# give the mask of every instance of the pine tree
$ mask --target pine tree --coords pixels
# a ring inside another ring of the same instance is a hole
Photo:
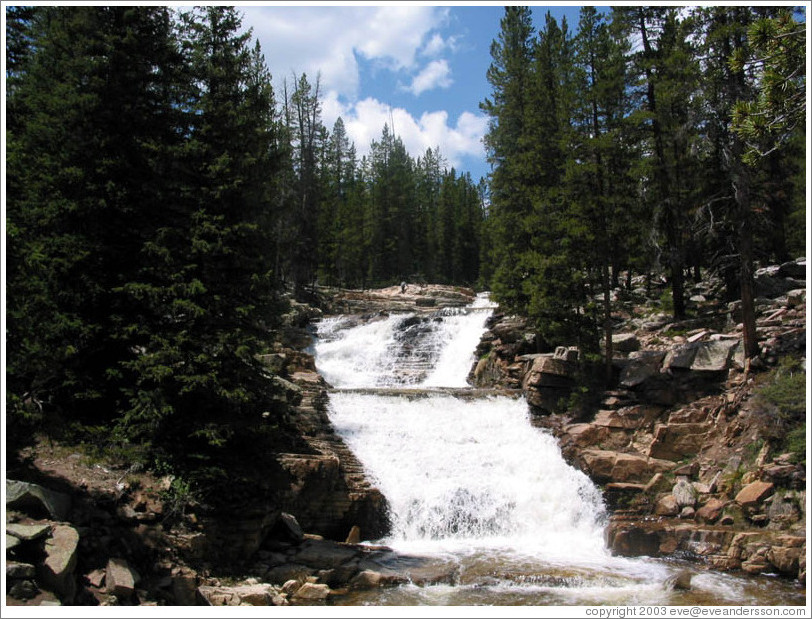
[[[534,31],[529,7],[509,7],[505,8],[498,37],[491,46],[492,61],[486,75],[493,92],[479,107],[490,117],[488,131],[484,140],[491,168],[490,181],[489,230],[493,268],[491,287],[495,298],[509,311],[524,311],[529,304],[523,285],[524,271],[519,254],[529,243],[523,220],[531,211],[528,181],[529,170],[523,168],[522,155],[528,147],[526,123],[528,108],[533,105],[531,98],[531,86],[533,55],[532,39]]]

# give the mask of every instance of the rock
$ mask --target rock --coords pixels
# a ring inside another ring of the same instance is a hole
[[[672,347],[669,349],[664,359],[662,367],[666,370],[674,368],[679,369],[690,369],[700,345],[699,343],[691,343]]]
[[[369,589],[381,586],[383,577],[380,573],[372,570],[363,570],[354,577],[349,583],[349,587],[356,589]]]
[[[675,476],[695,477],[699,471],[699,464],[696,460],[692,462],[675,468],[672,472]]]
[[[292,597],[292,601],[297,602],[308,602],[313,603],[324,602],[329,595],[331,591],[328,586],[324,584],[304,583],[295,593]]]
[[[43,512],[53,519],[60,521],[67,521],[70,512],[71,502],[70,496],[30,483],[6,479],[6,508],[21,511],[35,517]]]
[[[239,605],[260,606],[267,606],[274,605],[274,598],[277,594],[276,589],[269,584],[247,584],[232,587],[214,586],[200,586],[197,590],[199,597],[206,601],[207,605],[218,606],[235,606]]]
[[[28,524],[10,523],[6,525],[6,533],[11,535],[23,542],[27,542],[32,541],[46,537],[51,533],[51,524]]]
[[[802,288],[798,289],[794,289],[787,292],[787,307],[794,308],[805,304],[806,300],[806,290]]]
[[[172,592],[176,606],[190,606],[195,604],[197,587],[197,576],[192,570],[184,568],[173,570],[172,579]]]
[[[799,562],[800,558],[803,553],[803,549],[798,547],[790,547],[772,546],[767,553],[767,559],[780,573],[790,576],[796,576],[799,569]]]
[[[276,566],[270,569],[264,574],[263,578],[271,583],[286,583],[292,580],[299,582],[304,580],[315,572],[315,569],[307,566],[295,563],[288,563]]]
[[[5,547],[7,551],[13,550],[14,549],[22,544],[22,541],[18,538],[12,535],[6,534],[5,537]]]
[[[131,568],[126,560],[121,558],[110,558],[108,561],[105,574],[105,582],[107,592],[116,596],[117,598],[126,600],[131,598],[135,590],[135,586],[139,579],[137,573]]]
[[[680,512],[679,517],[681,519],[685,519],[689,520],[695,518],[695,509],[691,506],[684,506]]]
[[[655,505],[654,514],[660,516],[672,517],[679,514],[680,509],[673,495],[669,494],[660,498]]]
[[[628,362],[621,372],[620,381],[620,385],[625,388],[632,388],[642,383],[649,378],[659,373],[661,363],[665,355],[663,351],[637,351],[629,354]]]
[[[720,517],[724,508],[727,504],[727,502],[723,500],[715,498],[711,499],[696,511],[696,519],[698,522],[711,524],[717,521]]]
[[[74,528],[67,525],[57,525],[53,527],[51,538],[47,539],[44,545],[45,559],[39,567],[39,578],[43,585],[58,594],[64,602],[72,603],[76,588],[76,581],[74,572],[77,560],[77,551],[79,540],[79,532]]]
[[[746,509],[751,509],[756,507],[764,501],[768,496],[773,494],[774,490],[774,486],[771,482],[755,481],[745,486],[736,496],[734,500]]]
[[[704,371],[719,372],[727,369],[729,360],[732,352],[737,343],[735,340],[721,340],[700,343],[690,367],[694,371]]]
[[[101,588],[102,585],[105,579],[105,571],[101,569],[95,569],[85,576],[87,580],[90,585],[96,588]]]
[[[614,554],[621,556],[633,557],[638,556],[650,556],[655,557],[660,555],[660,538],[657,531],[650,531],[634,526],[613,531],[609,534],[609,546]]]
[[[281,588],[281,592],[287,596],[291,596],[301,587],[302,583],[301,581],[295,579],[292,579],[285,581]]]
[[[358,553],[356,549],[338,544],[337,542],[328,541],[309,540],[303,544],[300,551],[294,556],[294,560],[298,563],[318,569],[329,569],[337,567],[346,562],[356,557]]]
[[[304,533],[296,518],[292,515],[281,511],[276,523],[270,531],[269,536],[276,539],[280,539],[286,541],[290,541],[296,544],[301,543],[304,539]]]
[[[12,585],[8,590],[8,595],[13,598],[20,600],[26,600],[34,598],[39,593],[39,589],[33,581],[29,580],[19,580]]]
[[[36,573],[35,566],[31,564],[13,561],[6,561],[6,579],[33,579]]]
[[[345,541],[346,544],[356,544],[360,543],[361,539],[360,529],[356,524],[351,529]]]
[[[684,477],[679,477],[672,490],[672,493],[678,506],[682,508],[687,506],[692,507],[695,505],[697,497],[696,491],[692,484]]]
[[[691,583],[692,573],[687,570],[681,570],[680,572],[667,578],[664,584],[665,588],[671,590],[691,590]]]

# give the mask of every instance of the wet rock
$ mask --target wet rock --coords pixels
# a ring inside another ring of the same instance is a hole
[[[382,575],[378,572],[371,570],[363,570],[354,577],[349,583],[349,587],[355,589],[369,589],[376,588],[382,585],[383,579]]]
[[[682,570],[676,574],[669,577],[664,584],[665,588],[671,590],[691,590],[691,583],[692,573],[687,570]]]
[[[802,548],[798,547],[789,547],[773,546],[767,552],[766,556],[769,563],[773,565],[777,571],[785,575],[792,576],[796,576],[799,570],[799,560],[804,553]]]
[[[197,576],[195,572],[187,568],[178,568],[172,571],[172,592],[174,599],[176,605],[189,606],[195,604],[197,587]]]
[[[351,529],[345,541],[346,544],[357,544],[361,542],[361,538],[360,529],[356,524]]]
[[[294,556],[294,560],[298,563],[302,564],[318,569],[328,569],[337,567],[346,562],[356,557],[358,552],[355,548],[341,545],[339,543],[326,540],[308,540]]]

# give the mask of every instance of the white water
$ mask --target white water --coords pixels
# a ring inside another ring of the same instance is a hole
[[[521,604],[528,605],[761,603],[749,593],[748,584],[728,575],[697,576],[692,599],[664,589],[662,584],[679,566],[654,560],[611,557],[604,544],[605,513],[600,492],[585,475],[564,463],[555,438],[531,425],[525,399],[504,397],[464,398],[424,387],[464,387],[474,359],[473,354],[492,309],[486,297],[481,297],[471,307],[426,319],[411,314],[390,316],[357,326],[349,316],[321,321],[315,348],[317,368],[335,389],[330,395],[329,415],[336,430],[362,462],[371,481],[383,492],[391,508],[392,532],[386,539],[369,541],[386,544],[397,551],[449,559],[461,565],[459,584],[410,587],[360,594],[347,604]],[[351,391],[360,388],[374,388],[374,393]]]

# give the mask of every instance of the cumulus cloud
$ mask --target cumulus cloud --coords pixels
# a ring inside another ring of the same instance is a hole
[[[447,61],[443,59],[430,62],[424,69],[413,78],[411,85],[408,90],[418,97],[422,92],[436,88],[447,88],[454,82],[451,78],[451,72]]]
[[[359,91],[359,67],[357,55],[385,68],[395,71],[415,69],[418,52],[432,31],[440,27],[447,18],[448,10],[442,7],[409,5],[369,7],[243,6],[244,26],[253,28],[254,37],[259,40],[274,79],[288,78],[293,73],[305,73],[314,80],[317,73],[321,75],[321,83],[326,89],[335,90],[348,99],[357,99]]]
[[[394,108],[374,98],[368,97],[353,104],[343,104],[334,91],[325,96],[322,112],[326,126],[331,127],[337,118],[341,116],[348,134],[356,146],[358,156],[369,155],[369,147],[372,141],[380,139],[383,126],[387,125],[400,137],[411,156],[415,158],[424,155],[427,149],[438,147],[449,165],[461,171],[466,158],[482,159],[484,155],[483,137],[487,129],[487,117],[464,112],[452,123],[447,112],[442,110],[423,113],[417,118],[401,107]]]
[[[438,146],[450,165],[460,169],[466,157],[481,160],[484,156],[482,139],[488,125],[485,117],[465,112],[452,121],[446,111],[411,112],[362,94],[359,61],[363,59],[379,69],[391,71],[410,84],[405,88],[416,96],[433,88],[447,88],[453,83],[450,65],[439,55],[457,48],[454,36],[443,37],[438,31],[448,23],[449,11],[448,7],[408,5],[392,6],[271,6],[247,5],[242,7],[244,27],[253,29],[254,38],[260,41],[268,66],[278,86],[284,78],[291,88],[293,75],[306,74],[313,85],[319,75],[322,104],[322,121],[330,130],[338,116],[342,117],[350,139],[355,143],[359,157],[368,153],[371,140],[379,140],[384,123],[393,128],[413,157],[422,156],[427,149]]]

